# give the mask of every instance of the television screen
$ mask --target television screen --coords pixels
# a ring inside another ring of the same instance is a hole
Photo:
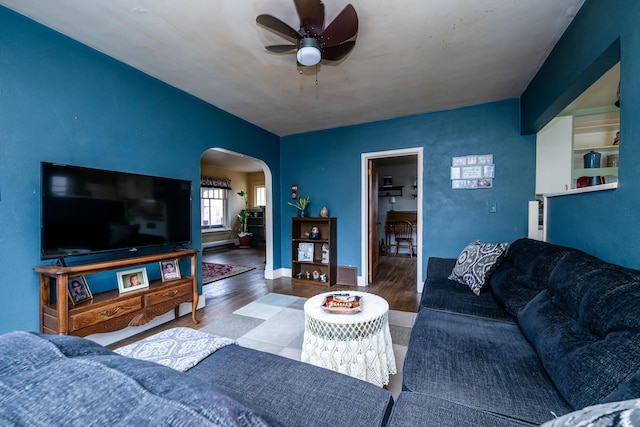
[[[49,259],[92,254],[107,251],[130,250],[144,247],[182,244],[191,242],[191,181],[41,162],[41,259]]]

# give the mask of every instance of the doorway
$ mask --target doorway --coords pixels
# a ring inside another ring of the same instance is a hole
[[[377,188],[371,189],[370,165],[378,163],[385,164],[392,164],[396,158],[412,156],[416,159],[415,178],[415,189],[412,181],[402,193],[402,198],[406,197],[415,198],[416,204],[416,246],[413,254],[416,258],[416,290],[421,293],[424,280],[422,276],[422,263],[423,207],[423,147],[412,148],[368,153],[361,153],[361,204],[362,244],[361,248],[362,260],[362,272],[359,285],[367,286],[375,273],[376,255],[378,253],[381,240],[375,237],[380,234],[379,230],[384,229],[384,223],[376,219],[377,215],[373,210],[393,209],[394,204],[388,205],[391,199],[381,198],[380,200],[386,199],[385,204],[377,208]],[[400,197],[388,195],[395,198],[394,202],[398,204]],[[404,186],[399,181],[397,186]],[[384,180],[384,176],[379,179]],[[372,197],[376,198],[372,202]]]
[[[201,172],[203,172],[205,165],[213,168],[230,171],[237,174],[249,174],[260,171],[264,174],[264,186],[266,194],[266,202],[264,208],[264,228],[265,256],[264,275],[266,279],[275,279],[275,274],[273,268],[273,217],[272,198],[273,190],[272,175],[269,168],[264,161],[235,152],[220,148],[212,148],[205,151],[201,158]],[[229,213],[229,217],[233,217],[236,211],[243,207],[241,206],[236,209],[230,209]],[[246,188],[240,188],[246,191],[252,191],[249,181],[246,181]],[[233,189],[229,197],[238,197]]]

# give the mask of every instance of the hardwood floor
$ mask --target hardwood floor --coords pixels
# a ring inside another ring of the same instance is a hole
[[[254,270],[234,276],[206,285],[206,307],[197,311],[198,325],[192,325],[191,316],[183,316],[177,319],[108,346],[114,349],[170,328],[181,326],[192,327],[198,329],[211,323],[231,313],[245,305],[269,293],[277,293],[308,298],[318,294],[330,291],[343,291],[356,290],[376,294],[388,301],[390,309],[402,311],[417,312],[420,296],[416,291],[416,259],[408,256],[381,256],[380,261],[380,273],[372,285],[367,287],[335,285],[330,288],[320,286],[292,284],[290,278],[279,278],[271,281],[264,278],[264,248],[254,247],[247,249],[232,248],[205,251],[202,256],[204,262],[236,265],[253,266]]]

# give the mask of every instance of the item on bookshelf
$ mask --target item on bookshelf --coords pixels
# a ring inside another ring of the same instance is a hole
[[[319,213],[320,217],[324,218],[328,218],[329,217],[329,213],[327,207],[325,206],[323,206],[320,211]]]
[[[310,201],[310,196],[305,196],[307,197],[300,197],[298,198],[296,203],[291,202],[287,202],[289,205],[295,207],[298,211],[297,213],[298,217],[307,217],[308,215],[308,209]]]
[[[583,188],[588,186],[589,177],[584,176],[579,178],[578,178],[576,182],[576,188]]]
[[[620,132],[618,131],[617,130],[615,138],[612,145],[619,145],[620,139]]]
[[[92,300],[93,297],[84,276],[78,276],[69,278],[68,283],[69,297],[72,307],[83,302]]]
[[[320,280],[320,276],[321,274],[318,270],[314,270],[312,273],[312,278],[315,280]]]
[[[330,294],[325,297],[322,304],[322,308],[327,312],[337,314],[354,314],[362,311],[363,305],[362,296],[352,295],[348,293],[337,293],[335,294]]]
[[[600,166],[601,157],[601,153],[591,150],[591,151],[583,156],[584,158],[584,168],[599,168]]]
[[[162,283],[167,281],[180,279],[181,275],[179,265],[179,259],[167,261],[159,261],[160,267]]]
[[[584,168],[599,168],[601,165],[601,153],[591,150],[590,152],[584,155]],[[588,186],[591,186],[603,184],[602,177],[598,176],[590,176],[588,182]]]
[[[320,239],[320,232],[318,227],[314,226],[309,233],[305,233],[309,239],[317,240]]]
[[[300,242],[298,245],[298,261],[305,261],[312,262],[314,255],[314,244],[307,242]]]
[[[325,244],[322,244],[321,255],[321,262],[324,264],[328,264],[329,262],[329,246],[327,243],[323,243]]]
[[[326,274],[321,274],[320,277],[320,281],[324,283],[328,282],[327,281],[327,277]]]

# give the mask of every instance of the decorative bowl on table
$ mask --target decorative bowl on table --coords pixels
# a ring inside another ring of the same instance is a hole
[[[345,293],[336,293],[325,296],[321,307],[328,313],[341,314],[354,314],[362,311],[363,307],[362,296],[352,295]]]

